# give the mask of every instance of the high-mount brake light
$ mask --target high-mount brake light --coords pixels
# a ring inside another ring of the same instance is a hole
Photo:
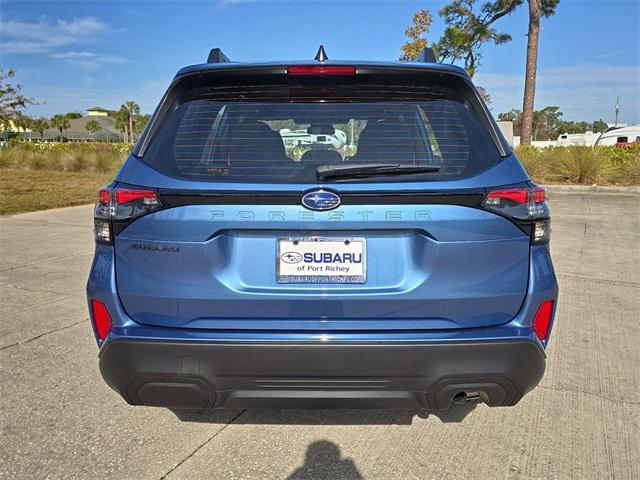
[[[120,232],[124,227],[134,219],[146,214],[162,208],[162,204],[156,193],[152,190],[137,188],[115,188],[105,187],[99,190],[94,215],[94,229],[96,241],[109,244],[113,243],[113,236]]]
[[[481,205],[486,209],[513,220],[524,230],[530,234],[533,244],[547,243],[550,238],[551,227],[549,217],[550,211],[545,189],[537,186],[525,186],[514,188],[502,188],[488,191]]]
[[[298,66],[289,66],[287,69],[287,75],[356,75],[356,66],[328,65],[300,65]]]

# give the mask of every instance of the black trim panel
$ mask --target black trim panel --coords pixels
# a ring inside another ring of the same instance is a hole
[[[302,205],[301,199],[304,193],[275,192],[263,193],[214,192],[198,192],[160,189],[158,193],[163,204],[168,208],[191,205]],[[383,205],[432,204],[458,205],[474,208],[479,208],[484,194],[484,190],[476,190],[472,191],[455,192],[381,193],[340,193],[341,205]]]

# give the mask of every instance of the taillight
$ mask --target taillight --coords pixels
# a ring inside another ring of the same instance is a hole
[[[101,302],[97,300],[91,300],[91,308],[92,318],[96,334],[99,340],[104,340],[107,336],[111,328],[111,318],[105,305]]]
[[[116,189],[113,193],[114,202],[118,205],[122,205],[138,200],[142,199],[143,203],[148,204],[156,204],[158,200],[155,192],[147,190],[127,189]]]
[[[134,188],[117,187],[113,188],[106,187],[99,190],[94,215],[94,229],[96,242],[111,243],[114,235],[124,228],[130,221],[143,215],[162,208],[162,205],[157,195],[153,190]]]
[[[530,234],[533,244],[545,243],[549,241],[551,232],[549,216],[550,210],[545,189],[541,187],[535,186],[491,190],[486,194],[482,204],[484,208],[513,220]]]
[[[522,188],[520,189],[497,190],[489,192],[486,197],[485,203],[488,205],[494,205],[498,206],[509,202],[519,204],[526,204],[529,198],[529,190]]]
[[[301,65],[299,66],[289,66],[287,69],[287,74],[292,75],[356,75],[356,67],[352,66],[330,65]]]
[[[546,300],[540,304],[534,318],[533,323],[534,329],[538,338],[542,341],[547,340],[548,335],[552,317],[553,308],[554,300]]]

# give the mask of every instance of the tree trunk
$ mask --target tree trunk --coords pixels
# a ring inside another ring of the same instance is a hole
[[[134,139],[133,130],[133,112],[130,111],[129,114],[129,122],[130,142],[128,143],[133,143]]]
[[[63,139],[63,129],[61,128],[59,129],[60,133],[60,141],[62,144],[64,140]]]
[[[529,23],[527,53],[524,95],[522,128],[521,137],[521,144],[527,145],[531,143],[533,120],[536,81],[537,65],[538,46],[540,26],[540,9],[539,0],[528,0],[529,8]]]

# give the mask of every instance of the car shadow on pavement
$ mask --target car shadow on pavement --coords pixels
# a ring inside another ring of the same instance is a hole
[[[404,425],[411,425],[415,416],[424,419],[432,416],[437,418],[443,423],[456,423],[461,422],[476,408],[476,403],[470,402],[461,405],[453,405],[447,410],[424,410],[416,411],[394,410],[335,409],[331,410],[319,409],[311,409],[219,410],[170,409],[182,421],[187,422],[228,424],[233,417],[233,424],[278,425],[383,425],[387,424]]]

